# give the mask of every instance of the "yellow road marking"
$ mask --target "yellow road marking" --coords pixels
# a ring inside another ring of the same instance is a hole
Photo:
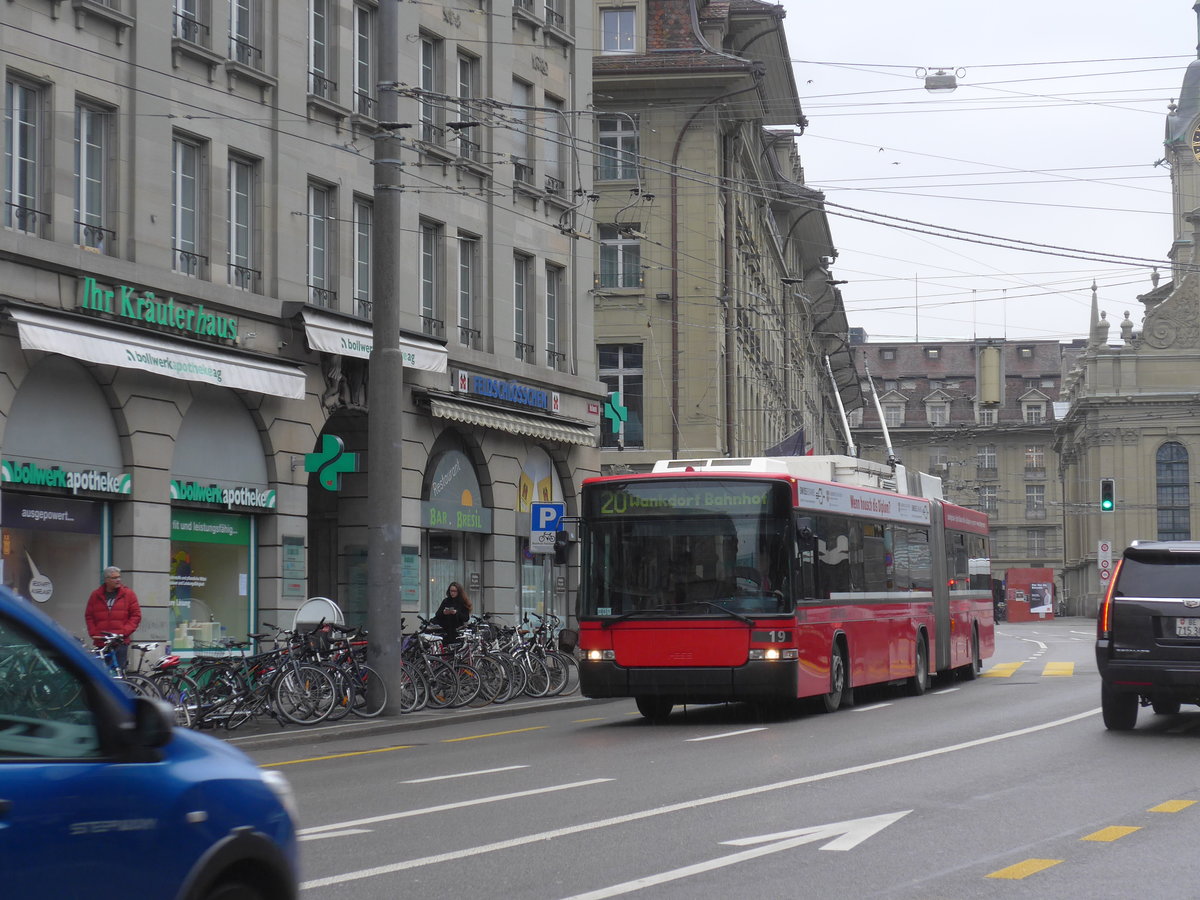
[[[1172,813],[1181,811],[1195,804],[1198,801],[1184,800],[1172,800],[1163,803],[1149,809],[1148,811],[1153,812]]]
[[[1141,826],[1110,826],[1083,837],[1081,840],[1099,842],[1112,842],[1139,830]]]
[[[412,749],[414,745],[402,745],[375,749],[349,752],[295,760],[272,763],[258,766],[262,768],[268,769],[281,766],[343,758],[408,749]]]
[[[1074,662],[1047,662],[1042,672],[1043,676],[1072,676],[1074,672]]]
[[[982,677],[1010,677],[1024,664],[1024,660],[1019,662],[999,663],[982,673]]]
[[[606,717],[591,717],[581,719],[573,720],[573,723],[584,723],[594,721],[601,721]]]
[[[484,738],[514,734],[544,729],[550,726],[534,726],[532,727],[470,736],[451,739],[446,739],[440,742],[446,743],[466,741]]]
[[[1056,865],[1064,861],[1057,859],[1042,859],[1032,858],[989,874],[985,877],[991,878],[1015,880],[1020,880]]]

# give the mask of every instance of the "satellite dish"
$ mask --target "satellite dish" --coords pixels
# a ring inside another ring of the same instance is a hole
[[[321,597],[313,597],[306,600],[295,613],[292,626],[292,630],[299,632],[311,631],[323,622],[344,625],[345,621],[343,613],[338,604],[329,598]]]

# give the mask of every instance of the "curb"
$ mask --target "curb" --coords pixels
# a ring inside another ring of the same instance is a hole
[[[412,713],[374,719],[363,719],[350,716],[340,722],[326,725],[280,727],[272,722],[247,727],[260,729],[256,732],[229,732],[218,730],[205,732],[243,750],[326,742],[351,737],[362,737],[422,730],[446,724],[501,719],[541,710],[571,708],[613,702],[606,699],[596,700],[575,695],[570,697],[548,698],[534,698],[476,709],[472,708],[433,710],[427,709]]]

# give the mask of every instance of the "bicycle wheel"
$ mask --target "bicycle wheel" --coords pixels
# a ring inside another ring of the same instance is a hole
[[[337,721],[348,715],[354,706],[356,690],[353,681],[354,675],[341,667],[330,663],[324,663],[320,666],[330,677],[334,684],[336,691],[333,705],[325,721]]]
[[[150,677],[162,698],[173,706],[175,714],[176,726],[191,728],[198,713],[200,690],[193,680],[183,671],[166,670],[157,672]]]
[[[427,706],[432,709],[439,709],[449,707],[454,701],[457,695],[459,687],[459,682],[453,667],[440,657],[426,656],[424,660],[426,681],[429,689],[428,693]]]
[[[579,666],[578,662],[573,653],[558,651],[553,652],[566,665],[568,677],[563,689],[559,693],[560,696],[569,696],[574,694],[580,690]]]
[[[334,705],[337,691],[330,676],[322,669],[311,665],[296,665],[285,669],[275,677],[272,687],[272,700],[275,711],[288,721],[298,724],[308,725],[315,724],[326,718]]]
[[[481,654],[477,656],[472,664],[478,671],[480,678],[480,688],[475,698],[468,701],[468,705],[474,708],[481,708],[492,703],[499,694],[505,689],[506,673],[502,664],[497,660],[489,656]]]
[[[146,676],[128,673],[117,679],[126,685],[129,690],[136,696],[146,697],[152,699],[163,699],[152,680]]]
[[[478,670],[473,666],[464,662],[453,663],[453,669],[459,683],[458,692],[450,708],[458,708],[466,705],[478,695],[481,685],[481,680]]]
[[[569,677],[569,671],[566,666],[558,656],[551,652],[547,652],[543,655],[538,657],[546,667],[549,677],[549,682],[545,696],[555,696],[566,688]]]
[[[429,692],[428,686],[420,670],[406,661],[401,664],[399,707],[400,713],[405,714],[424,708],[427,703]]]
[[[226,723],[238,710],[240,698],[244,698],[248,692],[243,679],[233,667],[223,662],[204,662],[190,669],[187,673],[197,687],[199,693],[194,716],[193,727],[202,727]]]
[[[526,671],[519,661],[510,654],[506,653],[501,653],[496,656],[504,666],[506,671],[506,681],[503,692],[496,697],[494,703],[503,703],[523,694],[527,683],[527,676]]]
[[[372,718],[381,714],[386,705],[388,698],[387,688],[381,676],[373,669],[368,666],[360,665],[356,672],[350,674],[348,679],[353,687],[351,709],[354,714],[366,718]]]
[[[538,658],[525,652],[518,659],[525,672],[527,681],[524,691],[526,695],[533,697],[541,697],[545,696],[550,686],[550,674],[545,664]]]

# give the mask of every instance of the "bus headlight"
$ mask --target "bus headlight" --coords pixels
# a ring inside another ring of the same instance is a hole
[[[757,648],[748,650],[748,659],[753,660],[774,661],[794,659],[798,659],[798,649],[794,648]]]
[[[586,657],[588,661],[608,661],[615,660],[615,653],[612,649],[600,650],[593,649],[586,652]]]

